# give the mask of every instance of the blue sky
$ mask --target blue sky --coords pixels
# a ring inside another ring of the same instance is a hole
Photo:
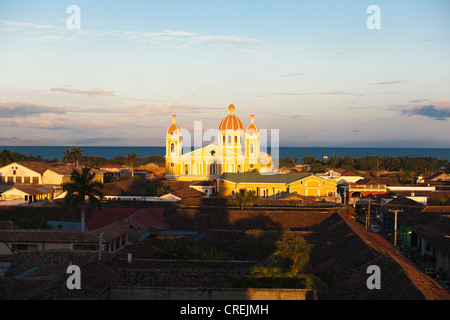
[[[236,107],[236,114],[248,126],[252,112],[260,128],[280,130],[281,146],[406,147],[450,147],[450,1],[445,1],[107,1],[42,1],[0,0],[0,133],[3,143],[32,143],[56,145],[125,145],[152,146],[164,145],[165,133],[174,113],[181,127],[191,130],[195,121],[203,121],[203,129],[216,128],[232,102]],[[71,4],[80,7],[80,29],[67,29],[67,9]],[[380,7],[380,29],[369,29],[365,23],[371,15],[365,11],[371,4]]]

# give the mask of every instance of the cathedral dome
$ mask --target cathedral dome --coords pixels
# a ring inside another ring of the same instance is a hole
[[[244,130],[244,127],[242,122],[239,118],[235,116],[235,105],[231,104],[228,109],[228,116],[222,120],[219,126],[219,130],[224,130],[222,131],[229,130]]]
[[[255,119],[254,115],[251,115],[251,124],[247,127],[246,134],[250,134],[252,133],[257,134],[259,133],[259,129],[257,127],[254,123]]]
[[[177,134],[181,133],[180,132],[180,128],[176,123],[176,117],[177,116],[173,115],[172,120],[172,124],[169,128],[167,132],[168,135]]]

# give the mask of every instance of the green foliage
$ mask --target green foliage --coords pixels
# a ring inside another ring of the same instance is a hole
[[[319,291],[327,291],[327,286],[323,281],[313,275],[293,273],[282,273],[278,270],[274,268],[260,268],[253,276],[245,277],[234,275],[227,277],[224,283],[226,287],[237,288],[276,288],[299,289],[315,289]]]
[[[224,252],[220,252],[214,248],[208,248],[206,249],[194,246],[189,246],[185,244],[178,240],[167,240],[160,246],[156,245],[152,247],[154,255],[161,259],[171,259],[194,260],[231,260],[232,258],[228,253]]]
[[[225,286],[230,287],[234,287],[247,288],[251,287],[256,288],[277,288],[316,289],[322,291],[327,290],[327,286],[318,278],[312,275],[298,273],[305,267],[309,260],[309,254],[313,246],[307,243],[303,237],[295,234],[289,230],[284,230],[282,233],[277,235],[277,241],[267,248],[275,246],[275,249],[270,257],[269,265],[265,266],[261,266],[253,268],[248,276],[239,276],[235,275],[228,277],[225,281]],[[254,238],[262,238],[265,232],[258,230],[253,230],[248,233],[249,239]],[[256,248],[259,243],[254,242],[249,244]],[[245,248],[241,243],[238,248]],[[271,242],[275,239],[270,238]],[[247,244],[247,242],[242,243]]]
[[[253,229],[246,232],[245,236],[241,239],[232,244],[229,250],[231,254],[238,259],[247,259],[254,260],[258,259],[263,258],[270,255],[276,248],[275,244],[279,236],[279,232],[275,231],[267,231],[257,230]]]
[[[289,157],[287,156],[288,157],[280,158],[279,161],[279,167],[291,167],[295,166],[295,161]]]
[[[279,267],[285,270],[293,271],[297,272],[303,269],[309,260],[309,254],[312,248],[312,245],[308,244],[305,239],[301,236],[295,234],[289,230],[285,230],[282,234],[280,239],[276,243],[277,250],[273,253],[272,258],[272,262],[271,264]]]
[[[232,196],[232,195],[228,198],[231,204],[241,206],[241,207],[248,206],[252,206],[254,202],[256,202],[260,197],[256,195],[255,191],[251,190],[247,191],[247,190],[242,191],[244,192],[239,192],[234,196]]]
[[[34,216],[32,217],[25,217],[20,219],[16,221],[16,224],[19,228],[24,229],[51,229],[51,226],[47,225],[47,221],[46,221],[41,217]]]
[[[83,167],[80,172],[76,170],[73,170],[71,175],[70,182],[64,183],[62,187],[63,187],[63,191],[67,192],[65,199],[66,206],[71,208],[75,208],[79,206],[83,207],[86,203],[86,198],[92,208],[101,208],[101,199],[103,195],[100,190],[103,186],[102,183],[98,182],[94,179],[95,175],[90,172],[91,168],[87,167]]]
[[[312,156],[305,156],[303,159],[303,163],[306,164],[320,163],[320,161],[316,158]]]
[[[320,163],[312,163],[310,167],[310,171],[312,171],[314,173],[325,172],[327,171],[326,167],[325,167]]]
[[[14,162],[33,161],[43,161],[46,159],[43,159],[39,156],[35,156],[31,154],[27,156],[25,156],[16,152],[14,152],[4,149],[0,154],[0,166],[4,166]]]
[[[414,178],[413,174],[409,171],[403,170],[405,171],[402,171],[400,176],[399,181],[404,184],[409,184],[413,183],[414,179]]]
[[[156,183],[151,183],[145,188],[144,193],[145,196],[155,196],[159,197],[166,194],[170,192],[170,188],[163,186],[155,182]]]
[[[444,196],[440,198],[439,201],[440,205],[442,206],[446,206],[448,204],[449,200],[450,199],[445,196]]]

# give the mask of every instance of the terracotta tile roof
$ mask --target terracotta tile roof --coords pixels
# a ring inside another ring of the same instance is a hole
[[[341,176],[360,176],[350,171],[346,171],[342,173],[341,172]]]
[[[49,187],[44,185],[26,185],[16,184],[12,186],[11,187],[8,191],[14,189],[18,190],[25,193],[29,195],[37,195],[48,194],[53,192],[53,187]]]
[[[5,230],[0,232],[0,242],[27,243],[74,243],[95,244],[99,244],[99,234],[98,230],[94,232],[82,232],[78,230]],[[118,226],[108,226],[101,230],[108,236],[103,238],[104,243],[105,242],[109,241],[114,234],[123,233],[125,229]]]
[[[115,222],[130,220],[146,229],[159,229],[167,227],[163,222],[163,216],[164,208],[147,208],[143,209],[141,208],[102,208],[104,209],[92,211],[91,215],[86,224],[86,228],[89,230],[94,230],[102,228]]]
[[[424,180],[432,180],[437,178],[441,176],[442,176],[443,180],[449,180],[450,178],[450,177],[447,173],[440,171],[438,171],[428,176],[424,177]]]
[[[198,190],[192,188],[188,188],[188,189],[179,190],[179,191],[170,192],[170,194],[182,199],[193,198],[198,198],[206,196],[204,195],[206,194]]]
[[[54,168],[55,167],[54,165],[36,161],[32,161],[34,162],[18,162],[16,163],[40,174],[42,174],[48,169]]]
[[[103,233],[103,241],[109,242],[110,241],[124,235],[128,233],[129,229],[130,228],[120,222],[115,222],[111,224],[95,230],[93,231],[92,232],[100,237],[100,234]]]
[[[10,220],[5,220],[7,221],[0,220],[0,230],[16,230],[20,228],[14,223],[14,222]]]
[[[78,167],[74,166],[53,166],[52,168],[46,169],[58,174],[66,176],[70,176],[74,170],[80,172],[82,171],[83,167],[81,166]],[[99,174],[104,173],[104,171],[99,169],[91,168],[91,173]]]

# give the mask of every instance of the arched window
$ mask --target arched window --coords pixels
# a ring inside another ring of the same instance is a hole
[[[240,173],[241,171],[241,165],[238,165],[237,168],[237,173]]]
[[[238,142],[237,137],[237,136],[234,136],[234,143],[237,144],[237,140]]]
[[[254,154],[254,146],[252,142],[250,145],[250,154]]]
[[[185,166],[185,174],[188,175],[189,173],[189,167],[187,163]]]
[[[215,176],[216,174],[216,163],[214,162],[213,161],[210,165],[210,175]]]
[[[223,144],[227,143],[226,142],[226,138],[224,134],[223,139]]]
[[[228,144],[231,144],[231,136],[228,136]]]
[[[175,151],[175,147],[174,143],[172,143],[170,149],[171,154],[173,154]]]

